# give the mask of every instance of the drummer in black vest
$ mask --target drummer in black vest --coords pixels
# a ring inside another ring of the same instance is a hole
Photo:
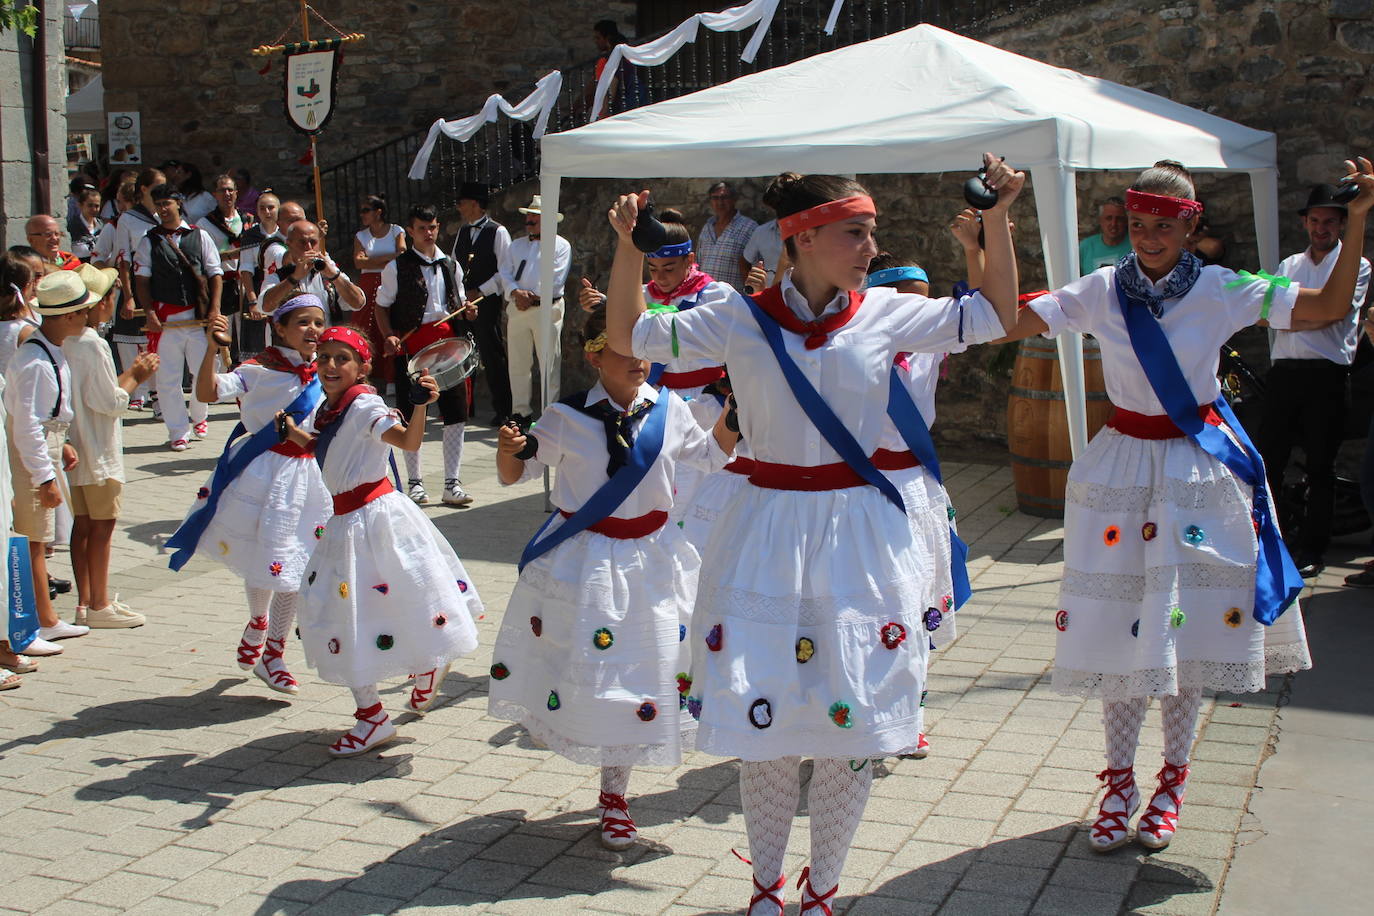
[[[464,324],[478,313],[476,305],[463,300],[463,269],[436,246],[440,223],[434,206],[421,205],[411,208],[406,225],[409,241],[408,249],[384,267],[376,299],[376,317],[378,328],[385,341],[387,354],[395,359],[396,397],[398,409],[409,410],[407,378],[409,358],[426,346],[442,339],[458,336],[453,319],[446,318],[458,310]],[[467,384],[460,384],[442,391],[437,402],[443,424],[444,484],[443,503],[465,507],[473,501],[461,486],[460,476],[464,431],[468,413]],[[429,502],[422,480],[419,450],[403,452],[408,478],[408,496],[421,506]]]
[[[484,295],[480,288],[498,274],[500,261],[511,244],[511,236],[507,229],[487,215],[489,193],[485,184],[466,182],[460,186],[457,207],[464,224],[458,231],[452,257],[461,266],[468,302],[477,304],[477,316],[470,324],[485,370],[485,376],[491,392],[494,415],[490,425],[499,426],[511,415],[512,401],[506,345],[502,335],[502,298],[500,294]]]

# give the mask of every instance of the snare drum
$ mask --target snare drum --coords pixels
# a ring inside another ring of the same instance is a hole
[[[480,361],[474,339],[470,335],[462,337],[450,337],[430,343],[417,352],[408,362],[408,373],[411,378],[417,378],[422,370],[427,370],[436,381],[441,391],[457,386],[480,368]]]

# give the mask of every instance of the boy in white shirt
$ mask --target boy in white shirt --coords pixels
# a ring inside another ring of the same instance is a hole
[[[78,272],[88,291],[99,300],[89,311],[86,327],[63,341],[61,348],[71,368],[73,419],[69,437],[82,461],[68,474],[73,522],[71,550],[78,597],[75,622],[95,628],[127,628],[141,626],[146,619],[108,595],[108,576],[112,538],[120,506],[124,478],[121,418],[134,391],[151,377],[160,362],[155,353],[139,353],[127,370],[117,378],[109,346],[94,329],[112,316],[118,275],[114,269],[97,269],[85,264]]]

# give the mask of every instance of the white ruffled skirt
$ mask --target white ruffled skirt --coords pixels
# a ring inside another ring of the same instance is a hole
[[[478,648],[474,618],[482,612],[482,603],[467,571],[448,543],[418,507],[400,492],[389,492],[357,510],[330,519],[307,570],[301,593],[298,621],[306,661],[324,681],[354,687],[369,686],[387,678],[422,673],[441,666]]]
[[[332,513],[332,502],[314,457],[289,457],[268,451],[251,462],[221,495],[215,515],[200,538],[197,553],[217,559],[244,579],[246,587],[288,592],[300,589],[303,572]],[[194,512],[208,495],[209,478],[191,507]]]
[[[1111,699],[1174,694],[1183,686],[1240,693],[1264,690],[1266,675],[1306,669],[1312,665],[1297,601],[1269,628],[1252,618],[1258,541],[1251,517],[1251,491],[1227,469],[1188,439],[1141,440],[1107,428],[1098,433],[1070,470],[1066,493],[1065,566],[1058,611],[1045,625],[1058,628],[1053,686],[1058,692]]]
[[[696,725],[686,713],[691,651],[687,641],[699,565],[698,554],[671,522],[648,537],[621,540],[585,530],[529,564],[521,574],[509,601],[493,654],[489,692],[489,715],[519,723],[551,750],[576,762],[600,766],[639,764],[676,765]]]

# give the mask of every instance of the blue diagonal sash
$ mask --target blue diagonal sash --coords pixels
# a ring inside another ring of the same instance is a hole
[[[1257,529],[1259,544],[1253,617],[1263,625],[1271,625],[1301,593],[1303,581],[1279,533],[1261,457],[1224,398],[1219,396],[1213,406],[1225,421],[1235,441],[1220,428],[1206,423],[1199,415],[1194,396],[1161,327],[1143,303],[1128,298],[1119,281],[1114,285],[1133,349],[1156,396],[1175,425],[1207,453],[1218,460],[1253,490],[1252,518]]]
[[[612,515],[644,478],[660,454],[664,440],[669,399],[674,395],[664,391],[648,412],[628,453],[626,463],[579,508],[556,529],[548,533],[549,528],[563,516],[554,512],[526,545],[519,562],[521,572],[531,562],[582,531]]]
[[[902,497],[890,480],[875,467],[862,447],[811,384],[786,351],[781,326],[750,297],[744,297],[779,365],[792,393],[805,413],[828,443],[839,455],[845,463],[867,483],[875,487],[905,515],[906,509]]]
[[[279,441],[275,423],[270,422],[243,441],[241,447],[231,455],[234,446],[247,431],[240,421],[234,428],[215,467],[204,503],[189,514],[178,529],[165,544],[174,550],[169,560],[171,570],[181,570],[196,551],[200,539],[216,512],[220,498],[227,487],[257,458],[271,449]],[[320,381],[316,378],[306,385],[284,411],[299,420],[314,409],[323,398]]]
[[[889,398],[887,413],[900,435],[914,455],[939,484],[944,484],[935,446],[928,427],[918,407],[895,367],[890,372]],[[951,572],[954,606],[957,611],[971,596],[971,586],[967,569],[968,545],[959,538],[952,525],[949,528],[951,551]]]

